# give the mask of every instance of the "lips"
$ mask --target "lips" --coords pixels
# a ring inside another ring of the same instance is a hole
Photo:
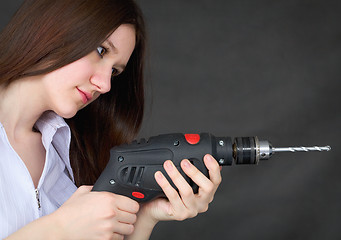
[[[77,89],[79,92],[82,98],[83,105],[84,104],[85,104],[92,99],[92,95],[91,94],[81,90],[78,88]]]

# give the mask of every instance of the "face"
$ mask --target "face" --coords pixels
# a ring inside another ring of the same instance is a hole
[[[72,63],[43,76],[43,86],[45,98],[50,110],[54,111],[59,115],[65,118],[70,118],[74,116],[78,110],[86,106],[103,94],[111,90],[111,77],[120,74],[124,69],[135,47],[135,30],[133,25],[127,24],[123,24],[116,29],[106,40],[106,41],[91,53],[84,57]]]

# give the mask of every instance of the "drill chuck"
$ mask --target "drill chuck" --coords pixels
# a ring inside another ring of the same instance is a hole
[[[271,144],[267,141],[261,141],[256,137],[238,137],[234,139],[233,148],[233,157],[235,161],[236,164],[258,164],[260,159],[261,160],[265,160],[269,159],[272,155],[273,151],[272,150],[273,148]]]

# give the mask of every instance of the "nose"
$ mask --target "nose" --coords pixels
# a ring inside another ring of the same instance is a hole
[[[101,69],[103,70],[97,72],[91,77],[90,82],[97,87],[96,91],[102,94],[103,94],[110,91],[111,87],[111,68],[110,71]]]

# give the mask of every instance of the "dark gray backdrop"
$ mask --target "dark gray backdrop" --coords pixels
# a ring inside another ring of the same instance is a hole
[[[282,0],[278,1],[260,0],[186,0],[138,0],[146,17],[149,39],[149,64],[147,70],[147,110],[140,137],[146,137],[162,133],[179,132],[191,133],[210,132],[218,136],[258,136],[263,139],[269,139],[276,146],[299,145],[332,145],[332,151],[323,153],[288,153],[278,154],[268,161],[255,166],[239,166],[225,167],[222,172],[223,181],[208,212],[193,219],[182,222],[164,222],[157,226],[151,239],[341,239],[341,197],[340,176],[341,164],[339,160],[340,148],[340,111],[341,15],[341,2],[336,0]],[[22,0],[2,1],[0,16],[2,29]]]

